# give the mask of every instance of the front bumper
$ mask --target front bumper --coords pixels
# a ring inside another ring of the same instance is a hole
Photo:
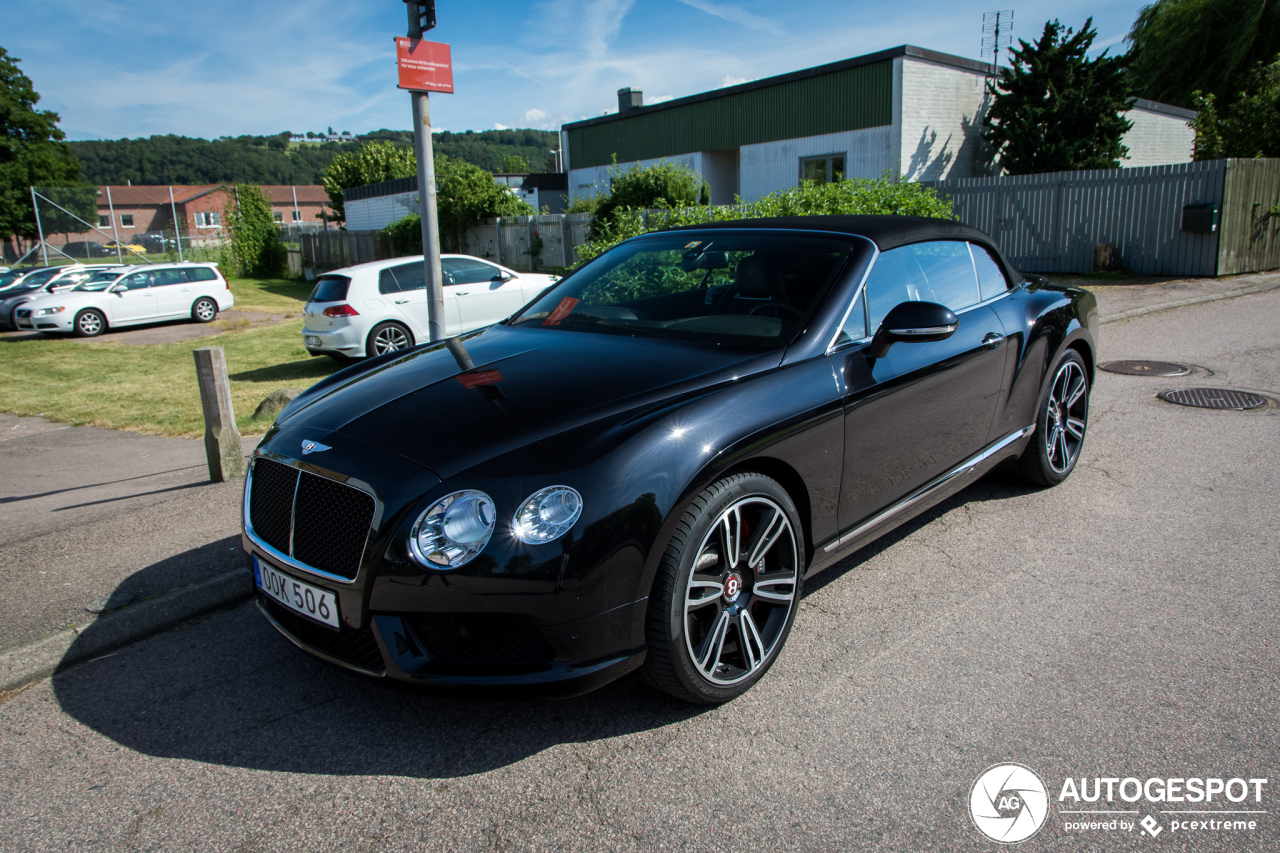
[[[16,330],[29,331],[61,332],[69,333],[74,331],[74,312],[68,310],[55,314],[40,316],[20,316],[26,309],[19,309],[19,316],[15,316]]]

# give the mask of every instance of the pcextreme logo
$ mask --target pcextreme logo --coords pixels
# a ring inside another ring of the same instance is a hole
[[[1263,804],[1268,778],[1243,776],[1224,777],[1154,777],[1116,776],[1066,777],[1057,788],[1056,808],[1062,834],[1139,833],[1150,841],[1168,830],[1170,836],[1193,834],[1197,836],[1254,831],[1267,811]],[[980,774],[970,790],[969,809],[972,822],[990,840],[1013,845],[1033,837],[1050,819],[1051,804],[1048,789],[1040,776],[1028,767],[1012,762],[993,765]]]

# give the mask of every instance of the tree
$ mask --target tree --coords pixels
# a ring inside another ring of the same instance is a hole
[[[983,136],[1001,167],[1011,175],[1116,167],[1129,150],[1120,141],[1132,124],[1123,115],[1130,107],[1130,94],[1126,77],[1127,57],[1107,57],[1106,52],[1092,61],[1086,55],[1096,35],[1090,17],[1078,34],[1056,21],[1046,23],[1042,36],[1033,46],[1020,39],[1021,49],[1011,49],[1012,68],[1003,69],[997,85],[987,84],[993,102],[984,119]]]
[[[336,156],[324,174],[323,185],[330,199],[337,219],[345,219],[343,191],[352,187],[417,175],[416,160],[411,150],[398,147],[389,141],[367,143],[355,151],[345,152]]]
[[[235,187],[232,200],[226,212],[232,239],[232,252],[237,274],[244,276],[273,277],[282,274],[286,258],[286,251],[279,238],[278,230],[272,218],[270,205],[265,199],[257,185],[242,184]]]
[[[67,186],[80,184],[80,165],[71,154],[63,132],[58,128],[59,116],[55,112],[35,109],[40,97],[29,78],[19,71],[18,59],[12,57],[0,46],[0,236],[11,235],[32,237],[38,234],[30,194],[31,186]]]
[[[534,215],[536,211],[507,188],[496,183],[491,173],[469,163],[441,155],[435,158],[437,193],[437,218],[441,243],[453,251],[462,251],[465,231],[487,219],[503,216]],[[393,248],[397,253],[414,254],[422,252],[420,215],[414,214],[384,228],[392,242]]]
[[[517,154],[508,154],[503,156],[501,163],[500,172],[511,174],[527,174],[531,171],[528,163],[525,158]]]
[[[611,191],[597,204],[592,221],[592,235],[593,239],[606,231],[620,213],[629,210],[642,210],[658,208],[675,208],[709,204],[709,189],[699,174],[679,164],[665,161],[646,167],[635,167],[624,171],[617,166],[616,161],[611,171]]]
[[[1191,123],[1195,133],[1195,159],[1202,160],[1226,158],[1280,157],[1280,59],[1270,65],[1256,69],[1248,87],[1228,103],[1224,115],[1218,117],[1217,97],[1213,94],[1193,93],[1197,116]]]
[[[1225,105],[1249,85],[1258,66],[1274,62],[1280,54],[1280,0],[1158,0],[1142,8],[1128,35],[1132,60],[1129,73],[1134,94],[1154,100],[1185,107],[1195,107],[1194,94],[1197,90]]]

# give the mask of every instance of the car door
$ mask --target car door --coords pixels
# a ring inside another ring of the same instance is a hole
[[[1005,369],[1004,330],[996,314],[981,301],[972,261],[964,242],[940,241],[897,248],[880,254],[840,335],[832,358],[845,406],[845,450],[839,513],[840,528],[847,530],[982,451],[1002,390]],[[951,308],[958,320],[956,331],[943,341],[894,343],[883,358],[870,357],[868,344],[889,309],[906,300],[937,302]]]
[[[476,258],[442,258],[441,264],[445,275],[445,290],[456,298],[463,330],[467,331],[496,323],[511,315],[528,301],[516,278],[510,278],[498,267]]]
[[[110,298],[104,301],[109,313],[109,322],[113,325],[124,325],[152,320],[158,316],[157,299],[151,284],[152,272],[142,271],[125,276],[110,290]]]
[[[395,316],[389,316],[383,319],[400,319],[408,321],[417,342],[429,340],[429,321],[424,266],[421,260],[381,270],[379,277],[379,291],[392,305],[391,309]],[[457,294],[445,286],[444,291],[445,337],[456,336],[462,332]]]
[[[189,317],[192,312],[192,304],[194,300],[193,285],[187,279],[182,270],[174,268],[163,268],[152,271],[153,287],[157,305],[157,319],[173,319]]]

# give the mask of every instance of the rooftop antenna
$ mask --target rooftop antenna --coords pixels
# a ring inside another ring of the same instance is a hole
[[[1005,49],[1011,47],[1014,12],[1010,10],[983,13],[983,33],[981,55],[984,58],[990,54],[993,66],[998,66],[1001,52]]]

